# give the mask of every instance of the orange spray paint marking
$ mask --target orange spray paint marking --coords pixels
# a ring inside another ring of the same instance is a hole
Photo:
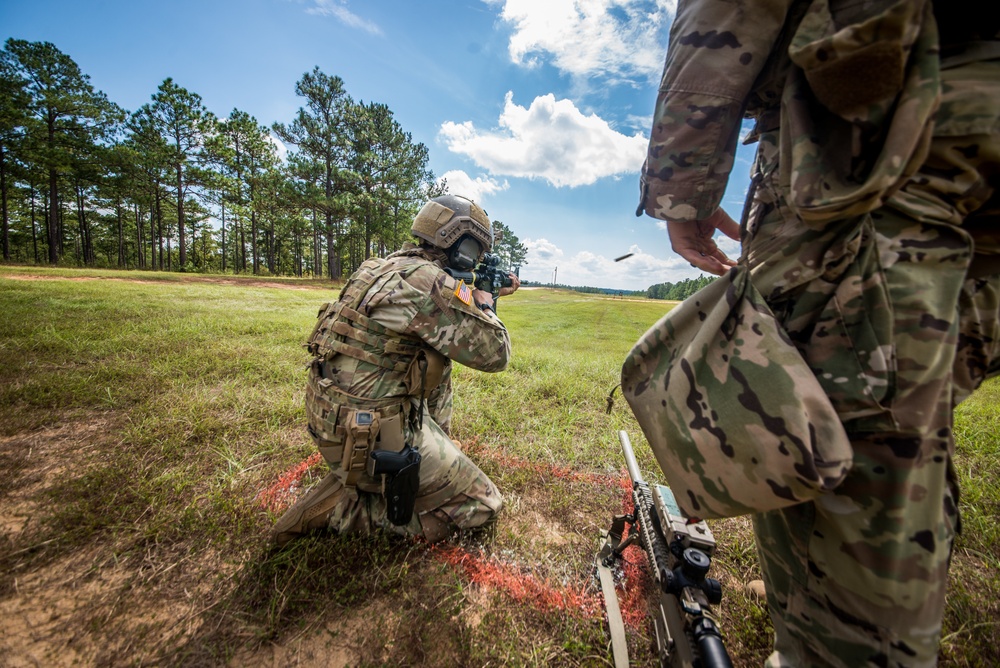
[[[452,566],[461,570],[472,583],[482,588],[502,591],[517,602],[530,604],[540,610],[578,613],[585,617],[593,617],[600,614],[601,604],[599,597],[586,591],[583,585],[577,588],[555,586],[530,574],[523,573],[509,565],[477,556],[457,545],[444,545],[431,547],[432,554]]]
[[[603,602],[599,595],[587,592],[585,583],[577,587],[561,587],[520,571],[516,567],[474,555],[458,545],[431,545],[431,554],[461,571],[472,583],[482,588],[502,591],[516,601],[532,605],[540,610],[569,612],[592,618],[603,615]],[[567,467],[534,462],[518,457],[504,454],[493,448],[484,447],[472,439],[465,447],[466,452],[484,455],[503,467],[531,470],[541,476],[549,476],[569,481],[605,485],[610,481],[623,490],[622,514],[632,511],[631,481],[624,472],[617,476],[577,471]],[[640,629],[647,623],[647,606],[652,588],[652,582],[641,547],[632,544],[623,554],[622,565],[626,589],[619,588],[618,595],[623,621],[629,628]],[[277,481],[258,495],[262,507],[276,513],[284,510],[295,500],[301,480],[310,469],[323,461],[320,453],[315,453],[281,475]]]
[[[307,471],[321,462],[323,457],[317,452],[282,474],[277,481],[258,495],[258,499],[262,507],[276,513],[285,510],[294,501],[300,483]]]

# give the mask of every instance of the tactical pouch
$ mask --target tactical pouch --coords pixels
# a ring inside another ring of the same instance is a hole
[[[717,518],[767,511],[812,499],[838,486],[852,465],[853,454],[848,437],[834,408],[814,374],[750,280],[749,270],[742,264],[681,303],[647,331],[630,352],[622,367],[622,390],[682,510],[690,517]]]
[[[442,381],[446,359],[442,354],[431,348],[425,348],[416,353],[406,372],[405,386],[409,395],[427,399]]]
[[[789,204],[805,222],[820,226],[837,219],[866,214],[881,206],[922,164],[928,153],[940,91],[938,36],[930,2],[926,0],[898,0],[882,12],[838,29],[828,0],[813,0],[793,37],[787,52],[794,66],[783,88],[780,129],[780,176]]]
[[[353,481],[351,474],[358,474],[365,470],[368,453],[372,451],[375,441],[380,429],[380,422],[378,412],[367,410],[348,409],[345,422],[345,439],[341,465],[343,470],[348,474],[348,485],[356,481],[357,475],[353,476]]]
[[[419,452],[408,445],[400,452],[377,450],[370,453],[371,471],[373,476],[385,476],[384,495],[387,506],[387,517],[395,526],[404,526],[411,521],[419,486],[419,472],[421,457]]]
[[[325,347],[325,339],[329,331],[329,321],[328,316],[331,314],[328,312],[333,304],[328,302],[322,304],[319,309],[317,315],[317,320],[304,346],[308,351],[314,355],[319,354],[319,350]]]
[[[306,404],[309,432],[314,439],[321,454],[334,470],[344,467],[346,472],[366,470],[368,452],[373,449],[387,450],[397,452],[403,449],[405,443],[404,428],[409,408],[409,402],[395,397],[374,401],[352,396],[339,390],[331,380],[322,377],[322,361],[316,360],[306,386]],[[367,423],[368,417],[357,417],[358,412],[372,414],[371,423]]]

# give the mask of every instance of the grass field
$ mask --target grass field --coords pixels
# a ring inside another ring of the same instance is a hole
[[[655,479],[656,465],[622,399],[607,415],[605,397],[617,381],[621,361],[636,338],[669,307],[663,302],[630,301],[542,289],[524,290],[499,302],[499,312],[512,334],[515,358],[506,372],[492,375],[457,368],[454,435],[504,493],[505,510],[492,532],[458,537],[438,546],[387,537],[316,535],[271,552],[265,536],[281,510],[324,471],[304,430],[305,340],[320,304],[337,294],[322,282],[0,267],[0,637],[0,664],[7,666],[132,665],[305,665],[544,666],[611,665],[599,591],[591,570],[600,532],[623,507],[623,467],[615,433],[629,431],[642,468]],[[954,554],[941,666],[994,666],[1000,641],[1000,492],[994,480],[1000,465],[1000,383],[992,382],[959,408],[956,428],[964,530]],[[769,651],[771,629],[764,604],[745,593],[742,585],[759,576],[748,520],[736,519],[712,524],[721,548],[712,573],[723,582],[722,622],[736,666],[760,665]],[[633,665],[654,665],[641,602],[625,601]]]

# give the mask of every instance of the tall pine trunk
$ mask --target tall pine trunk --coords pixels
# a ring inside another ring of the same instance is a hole
[[[36,191],[33,184],[30,186],[31,200],[31,222],[32,232],[33,254],[35,264],[39,264],[36,225],[36,208],[35,195]]]
[[[139,204],[135,203],[135,218],[136,240],[136,257],[137,267],[141,269],[146,269],[144,244],[142,238],[142,210]]]
[[[58,176],[55,169],[49,169],[48,221],[47,227],[48,235],[48,257],[49,263],[54,265],[58,263],[61,241],[59,233]]]
[[[335,281],[339,276],[339,260],[336,253],[333,231],[329,226],[326,231],[328,276]],[[329,224],[329,213],[327,217]]]
[[[89,222],[86,216],[84,191],[78,183],[75,188],[76,192],[77,205],[78,225],[80,233],[80,242],[83,264],[92,266],[95,262],[95,258],[89,226]]]
[[[163,256],[163,241],[162,208],[159,187],[157,186],[155,197],[156,215],[156,228],[155,233],[156,245],[156,249],[158,256],[157,268],[161,271],[164,267]]]
[[[118,266],[122,268],[127,268],[125,253],[125,243],[124,228],[121,201],[117,199],[116,205],[118,232]]]
[[[0,210],[2,210],[2,235],[3,257],[4,261],[10,261],[9,230],[9,225],[7,195],[6,169],[5,160],[5,154],[1,145],[0,147]]]
[[[312,209],[313,227],[313,243],[312,247],[313,251],[313,258],[312,269],[315,276],[320,278],[323,276],[322,257],[322,249],[320,232],[318,222],[318,218],[316,209]]]
[[[225,274],[227,265],[226,260],[226,234],[225,205],[223,200],[221,206],[221,247],[222,251],[221,262],[221,272]]]
[[[184,221],[184,200],[182,174],[182,166],[179,161],[176,165],[177,179],[177,204],[178,220],[177,220],[179,235],[179,264],[182,271],[186,264],[186,253]],[[169,249],[168,251],[168,263],[169,261]],[[168,238],[168,249],[169,247],[169,236]]]
[[[251,248],[252,266],[253,274],[256,275],[259,273],[259,262],[257,244],[257,239],[258,233],[257,228],[256,213],[251,204]],[[251,191],[251,203],[253,195],[252,190]]]

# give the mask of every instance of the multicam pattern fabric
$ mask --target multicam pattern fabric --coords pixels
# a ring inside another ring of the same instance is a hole
[[[776,641],[768,666],[931,666],[936,663],[949,559],[958,520],[958,494],[952,471],[954,406],[1000,368],[1000,88],[1000,64],[994,44],[980,52],[994,55],[943,59],[935,76],[933,24],[920,1],[900,28],[903,53],[909,53],[894,102],[904,101],[907,91],[934,91],[932,122],[922,122],[914,106],[897,116],[875,103],[870,119],[857,115],[857,103],[835,86],[807,101],[813,110],[825,94],[828,111],[806,120],[814,124],[810,138],[793,135],[786,110],[809,93],[809,78],[787,55],[803,15],[829,11],[828,24],[855,29],[879,13],[908,10],[892,2],[800,2],[703,0],[680,2],[654,122],[640,208],[657,217],[685,222],[706,217],[717,209],[731,167],[741,108],[758,122],[751,139],[760,139],[744,239],[744,258],[756,286],[808,362],[850,436],[854,459],[851,471],[837,489],[807,503],[755,515],[755,529]],[[826,201],[824,184],[840,178],[830,164],[860,169],[852,197],[832,186]],[[889,138],[921,138],[908,154]],[[823,142],[804,152],[795,150],[798,140]],[[915,92],[909,102],[925,106],[928,101]]]
[[[386,521],[386,503],[379,492],[379,482],[364,475],[346,487],[328,522],[336,530],[367,532],[377,527],[438,541],[455,530],[483,525],[499,511],[503,502],[498,490],[485,474],[457,448],[449,436],[452,409],[451,360],[485,372],[505,369],[511,354],[509,335],[496,315],[463,302],[455,294],[457,282],[443,271],[444,254],[427,248],[409,248],[385,258],[368,260],[346,285],[338,303],[325,306],[308,345],[318,358],[311,367],[306,399],[310,433],[335,472],[349,479],[338,463],[344,428],[337,430],[341,407],[379,409],[388,416],[403,415],[404,439],[421,453],[420,481],[413,520],[403,528]],[[422,426],[415,424],[419,405],[409,363],[420,350],[432,350],[444,357],[442,376],[426,401]],[[345,342],[344,331],[354,336]],[[331,451],[339,452],[337,457],[326,456]]]
[[[847,435],[809,366],[778,324],[765,301],[750,282],[747,268],[741,265],[689,298],[652,326],[631,351],[622,367],[622,392],[633,411],[680,506],[688,517],[711,518],[730,517],[797,504],[837,487],[851,467],[852,454]]]
[[[402,535],[422,536],[430,542],[441,540],[459,529],[470,529],[483,526],[501,511],[502,497],[494,484],[456,445],[433,421],[425,418],[423,427],[416,438],[422,457],[420,467],[420,482],[412,521],[404,526],[395,526],[387,520],[387,504],[380,494],[372,492],[345,490],[341,502],[335,506],[328,519],[328,526],[336,531],[366,533],[379,529]]]

